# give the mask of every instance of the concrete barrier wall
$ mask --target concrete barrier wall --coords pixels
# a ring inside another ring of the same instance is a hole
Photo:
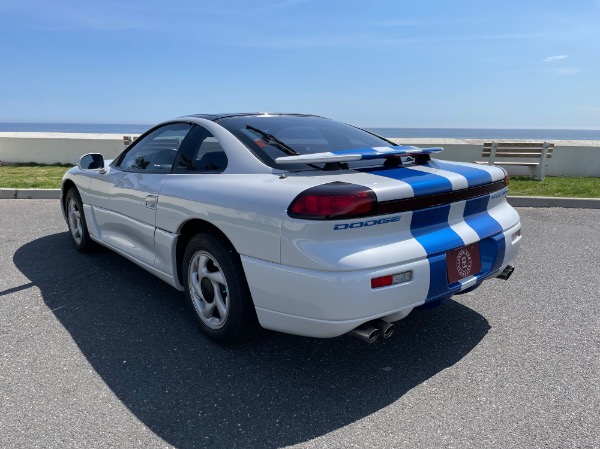
[[[123,135],[109,134],[86,134],[64,133],[0,133],[0,161],[9,163],[22,162],[34,162],[43,164],[66,163],[76,164],[80,156],[87,153],[102,153],[106,159],[112,159],[124,149]]]
[[[34,162],[46,164],[61,163],[69,163],[76,164],[82,154],[95,152],[103,154],[106,159],[112,159],[124,149],[123,135],[119,134],[32,133],[0,133],[0,161],[9,163],[24,162]],[[600,141],[554,141],[555,147],[552,158],[548,160],[547,176],[600,177]],[[481,160],[481,152],[484,140],[468,139],[427,139],[404,138],[392,140],[398,143],[423,147],[428,146],[444,146],[444,152],[437,156],[439,159],[468,162]],[[528,171],[526,167],[506,167],[511,175],[527,175]]]

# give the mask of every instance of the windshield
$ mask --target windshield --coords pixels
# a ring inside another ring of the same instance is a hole
[[[357,128],[325,118],[310,116],[243,116],[241,117],[230,117],[219,120],[219,124],[236,136],[242,142],[261,160],[266,164],[273,167],[292,170],[322,168],[320,163],[318,167],[314,165],[280,164],[275,163],[276,158],[289,155],[291,149],[298,154],[307,154],[352,149],[379,147],[385,146],[392,147],[395,143]],[[373,161],[369,161],[368,165],[373,165]],[[284,147],[289,147],[287,152]],[[356,166],[355,162],[350,166]]]

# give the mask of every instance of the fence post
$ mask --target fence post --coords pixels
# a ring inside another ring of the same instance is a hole
[[[540,161],[538,166],[536,175],[539,181],[543,181],[545,178],[545,171],[546,159],[548,151],[548,146],[549,146],[548,142],[545,141],[542,148]]]
[[[495,158],[497,149],[497,142],[495,141],[493,141],[491,146],[489,160],[488,165],[494,165]]]

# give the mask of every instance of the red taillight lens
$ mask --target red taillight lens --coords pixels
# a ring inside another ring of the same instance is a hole
[[[318,220],[352,218],[372,215],[376,213],[376,205],[377,203],[375,193],[370,189],[366,187],[357,185],[338,182],[333,182],[308,189],[297,196],[293,201],[288,209],[288,215],[293,218],[312,219]]]
[[[371,288],[374,289],[392,285],[393,283],[393,276],[389,275],[390,276],[385,276],[371,279]]]
[[[381,277],[373,278],[371,280],[371,288],[374,289],[380,288],[388,286],[406,283],[411,281],[413,277],[413,273],[412,270],[394,274]]]

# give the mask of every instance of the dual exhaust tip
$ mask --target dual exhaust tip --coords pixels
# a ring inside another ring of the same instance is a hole
[[[395,324],[386,322],[382,319],[377,319],[361,325],[349,332],[349,334],[367,343],[374,343],[380,336],[386,339],[392,336],[395,331]],[[508,280],[513,273],[515,268],[511,265],[507,265],[501,274],[497,276],[499,279]]]
[[[381,319],[379,319],[361,325],[349,332],[351,335],[367,343],[374,343],[380,336],[386,339],[392,336],[395,331],[395,325],[387,322]]]
[[[497,276],[500,279],[504,280],[508,280],[513,273],[515,269],[514,266],[508,264],[501,274]]]

